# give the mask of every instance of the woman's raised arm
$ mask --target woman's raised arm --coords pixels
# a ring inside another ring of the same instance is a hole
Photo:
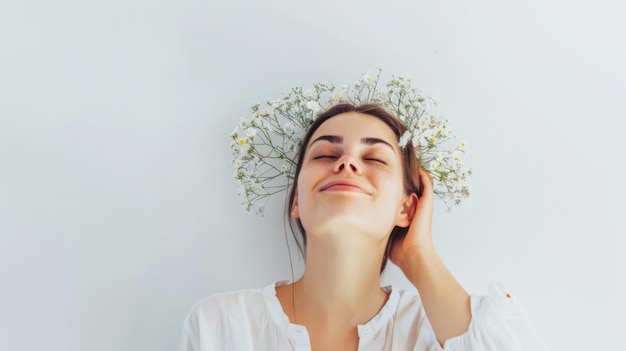
[[[422,186],[422,195],[417,201],[414,214],[407,235],[393,244],[390,258],[403,272],[408,279],[418,290],[427,316],[438,340],[442,347],[446,340],[464,333],[468,328],[471,319],[470,302],[470,297],[449,271],[435,250],[432,240],[433,190],[433,180],[425,170],[419,169]]]

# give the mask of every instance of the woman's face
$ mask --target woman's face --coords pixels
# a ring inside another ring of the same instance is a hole
[[[291,212],[292,217],[299,218],[308,235],[321,235],[325,233],[348,232],[365,232],[371,237],[384,243],[395,225],[408,226],[405,204],[407,197],[403,188],[403,178],[401,155],[397,138],[392,131],[384,122],[373,116],[357,112],[347,112],[333,117],[322,124],[311,137],[303,159],[294,201]]]

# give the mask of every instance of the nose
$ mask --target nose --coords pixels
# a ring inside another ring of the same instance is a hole
[[[350,156],[346,155],[344,155],[338,159],[334,167],[333,171],[336,173],[342,172],[344,169],[352,172],[356,174],[361,174],[361,170],[355,159]]]

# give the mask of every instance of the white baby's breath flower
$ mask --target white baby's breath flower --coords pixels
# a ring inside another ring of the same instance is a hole
[[[236,127],[235,128],[232,132],[231,131],[230,137],[234,139],[237,139],[238,135],[238,130],[239,130],[238,126]]]
[[[464,141],[460,143],[459,146],[460,150],[465,151],[467,150],[467,143]]]
[[[250,144],[248,143],[247,143],[246,139],[240,139],[240,144],[241,146],[239,150],[239,157],[246,158],[250,156],[249,154],[252,148]]]
[[[331,100],[335,102],[343,100],[343,94],[340,92],[337,91],[333,93],[331,97]]]
[[[239,125],[239,131],[243,131],[248,128],[252,126],[252,124],[250,120],[244,119],[246,120],[242,120]]]
[[[284,103],[285,102],[281,99],[277,99],[272,102],[272,106],[275,108],[279,108],[283,107]]]
[[[363,75],[362,80],[365,84],[370,85],[374,82],[374,78],[372,76],[370,72],[367,72],[367,73]]]
[[[429,169],[432,171],[436,171],[438,169],[440,164],[436,161],[434,160],[429,163]]]
[[[410,131],[407,130],[401,137],[399,140],[399,146],[402,148],[404,148],[407,144],[411,137],[411,135]]]
[[[321,108],[321,107],[317,101],[310,101],[306,102],[306,107],[314,113],[316,114]]]
[[[436,181],[435,192],[449,208],[470,195],[466,181],[471,174],[471,169],[463,170],[461,156],[467,148],[465,142],[451,150],[445,150],[441,145],[454,136],[448,127],[446,118],[433,115],[430,109],[436,105],[434,100],[424,95],[405,77],[394,77],[385,84],[379,84],[380,68],[376,74],[366,73],[355,83],[338,87],[317,83],[310,89],[294,88],[282,98],[253,104],[250,119],[242,118],[230,136],[230,146],[233,153],[233,176],[240,184],[238,194],[242,200],[243,208],[263,216],[267,197],[288,187],[294,176],[297,151],[304,135],[319,111],[343,100],[356,105],[371,103],[378,105],[397,116],[408,129],[397,141],[404,150],[409,144],[413,147],[422,167],[431,173]]]
[[[246,131],[246,135],[248,139],[253,139],[257,132],[257,129],[255,128],[248,128]]]
[[[460,163],[462,159],[461,155],[457,152],[456,151],[453,155],[453,160],[457,162],[458,163]]]
[[[422,150],[427,148],[427,147],[429,144],[429,138],[423,135],[414,135],[412,142],[414,146],[415,146]]]

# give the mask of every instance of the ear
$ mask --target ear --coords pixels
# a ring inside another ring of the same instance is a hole
[[[293,219],[298,219],[300,218],[299,214],[298,199],[298,191],[296,188],[293,201],[291,205],[291,209],[290,214]]]
[[[395,223],[396,226],[405,228],[411,224],[416,208],[418,199],[416,194],[414,193],[406,196],[402,204]]]

